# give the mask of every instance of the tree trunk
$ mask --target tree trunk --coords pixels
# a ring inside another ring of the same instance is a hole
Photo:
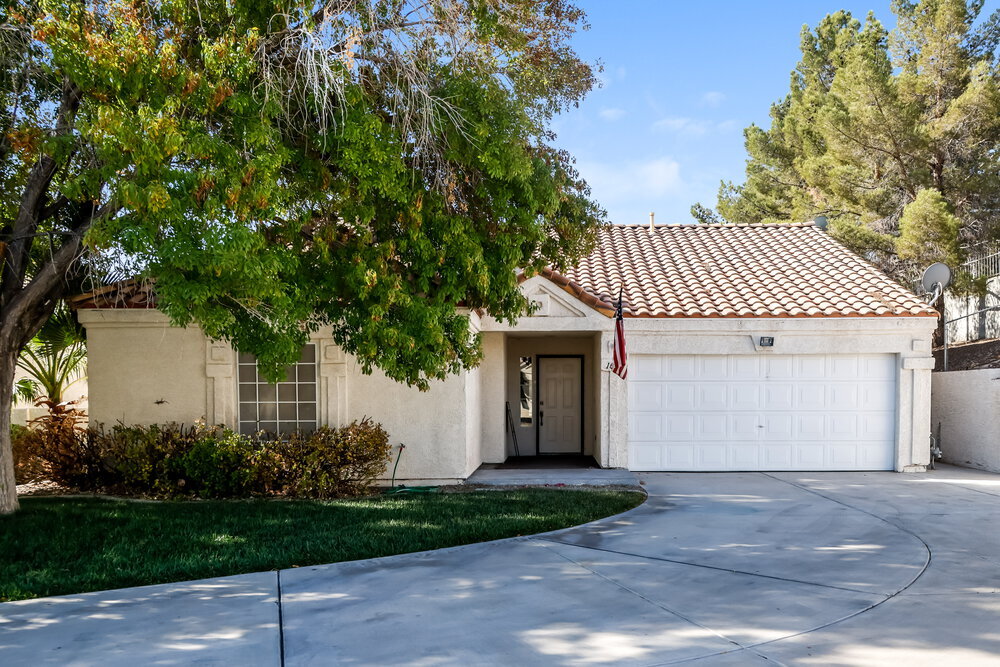
[[[13,390],[17,356],[16,351],[11,349],[1,349],[0,354],[0,515],[14,513],[19,507],[17,498],[11,437],[11,421]]]

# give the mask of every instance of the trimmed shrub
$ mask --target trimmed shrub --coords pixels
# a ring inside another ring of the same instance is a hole
[[[386,431],[368,418],[341,428],[323,427],[313,433],[292,435],[282,440],[262,434],[247,437],[222,426],[209,427],[199,424],[188,427],[176,424],[144,426],[118,424],[108,429],[99,425],[86,430],[50,420],[18,433],[18,446],[26,479],[30,468],[32,479],[47,478],[81,490],[138,496],[222,498],[273,495],[313,498],[350,497],[370,492],[377,477],[385,470],[391,451]]]
[[[310,434],[291,438],[287,444],[288,453],[283,459],[292,462],[293,494],[300,497],[327,498],[363,495],[370,492],[375,480],[384,470],[390,459],[391,449],[386,431],[368,418],[338,429],[323,427]]]

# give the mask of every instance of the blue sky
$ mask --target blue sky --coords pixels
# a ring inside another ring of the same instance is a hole
[[[720,180],[742,181],[745,158],[742,129],[752,123],[767,127],[769,106],[787,93],[790,73],[798,61],[801,25],[815,26],[827,13],[846,8],[862,21],[870,9],[890,29],[894,24],[888,0],[864,3],[827,0],[708,0],[697,3],[674,0],[577,0],[587,12],[592,28],[574,38],[576,47],[584,60],[604,62],[603,87],[592,92],[579,108],[561,115],[554,123],[558,145],[575,155],[578,167],[593,189],[594,196],[608,211],[612,223],[647,223],[649,211],[655,211],[657,223],[692,222],[688,209],[696,201],[714,207]],[[989,1],[984,16],[997,5]]]

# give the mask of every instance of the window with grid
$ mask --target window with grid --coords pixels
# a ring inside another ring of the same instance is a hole
[[[238,359],[239,430],[243,434],[252,434],[260,431],[282,434],[298,431],[308,432],[317,428],[316,344],[307,344],[303,349],[300,359],[296,364],[286,367],[283,381],[274,384],[267,381],[258,371],[255,356],[240,352]]]

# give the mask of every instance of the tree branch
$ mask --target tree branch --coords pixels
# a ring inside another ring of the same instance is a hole
[[[26,274],[29,256],[33,242],[33,234],[37,227],[42,206],[59,165],[52,155],[43,154],[32,168],[28,176],[17,214],[11,227],[11,237],[6,247],[6,256],[0,259],[0,308],[6,308],[23,284]],[[82,91],[73,83],[64,77],[63,90],[53,135],[58,138],[68,135],[72,129],[74,115],[82,99]]]
[[[30,322],[39,305],[48,300],[59,298],[61,285],[65,284],[64,278],[80,255],[83,235],[92,226],[95,221],[116,214],[120,209],[119,205],[109,203],[99,209],[93,207],[81,215],[72,227],[74,234],[67,237],[61,245],[34,275],[29,283],[17,292],[5,307],[0,322],[0,330],[12,329],[16,331],[23,330]],[[34,330],[29,333],[34,336]]]

